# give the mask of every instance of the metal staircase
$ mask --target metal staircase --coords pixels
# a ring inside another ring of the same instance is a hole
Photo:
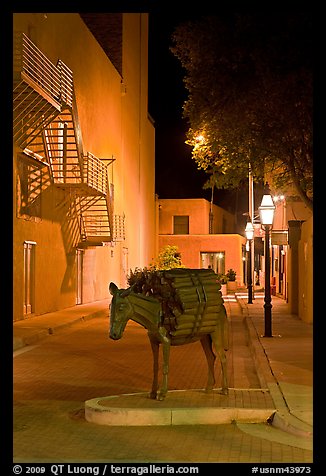
[[[25,34],[16,34],[14,45],[13,135],[15,143],[30,157],[48,166],[52,182],[57,187],[67,190],[67,197],[75,202],[73,207],[79,215],[81,242],[85,245],[99,245],[113,240],[113,185],[109,184],[107,169],[114,159],[100,159],[88,152],[84,154],[73,84],[73,73],[60,59],[55,67],[48,59],[31,41]]]
[[[81,136],[77,133],[76,122],[72,109],[67,107],[44,129],[42,136],[46,158],[51,167],[53,180],[56,185],[65,184],[83,184],[83,154]]]
[[[111,164],[113,159],[106,165],[92,154],[88,152],[84,159],[84,171],[85,183],[92,192],[79,194],[78,199],[78,204],[80,211],[80,220],[81,238],[82,242],[92,244],[98,244],[113,240],[112,199],[110,191],[114,186],[108,182],[107,166]]]

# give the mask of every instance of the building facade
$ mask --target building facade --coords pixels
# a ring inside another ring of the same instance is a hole
[[[159,249],[168,245],[177,246],[181,256],[182,263],[188,268],[206,268],[210,267],[217,273],[225,274],[231,267],[236,273],[236,281],[239,286],[244,286],[244,270],[245,246],[246,238],[234,232],[235,228],[235,216],[217,205],[212,206],[206,199],[159,199]]]
[[[274,292],[282,296],[289,304],[291,313],[298,315],[299,318],[307,322],[313,322],[313,215],[311,210],[295,195],[293,190],[288,189],[285,194],[274,194],[275,212],[271,237],[271,280]]]
[[[157,253],[155,186],[155,139],[153,122],[148,113],[148,16],[144,13],[106,14],[106,44],[113,48],[103,49],[91,21],[75,13],[17,13],[13,15],[14,34],[13,193],[13,257],[14,321],[80,304],[109,298],[108,286],[111,281],[124,288],[130,268],[147,265]]]

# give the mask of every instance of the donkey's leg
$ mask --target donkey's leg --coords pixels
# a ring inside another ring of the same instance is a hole
[[[227,366],[226,355],[224,345],[224,337],[225,333],[224,326],[224,319],[223,322],[220,322],[215,332],[211,334],[215,349],[219,357],[221,363],[222,373],[222,388],[221,393],[227,396],[228,392]]]
[[[212,346],[212,341],[211,337],[208,333],[207,335],[203,336],[200,341],[206,357],[208,368],[208,374],[206,388],[206,392],[210,392],[213,388],[215,383],[214,366],[215,361],[216,357],[213,351]]]
[[[163,355],[163,374],[162,385],[160,391],[158,395],[158,400],[164,400],[165,397],[168,390],[168,379],[169,365],[170,347],[170,343],[169,339],[165,337],[162,341]]]
[[[223,305],[224,311],[224,317],[221,322],[222,331],[223,347],[226,352],[229,348],[229,321],[228,319],[226,310],[224,306]]]
[[[158,379],[159,357],[159,342],[156,337],[148,333],[149,338],[150,340],[153,358],[153,376],[152,387],[151,391],[148,398],[155,399],[157,398],[158,386]]]

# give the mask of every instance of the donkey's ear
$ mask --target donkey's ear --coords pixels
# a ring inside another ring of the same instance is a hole
[[[114,295],[118,292],[118,288],[112,281],[109,286],[109,291],[112,296],[116,296]]]
[[[121,292],[120,297],[127,297],[133,290],[136,285],[136,283],[133,284],[133,285],[126,289]]]

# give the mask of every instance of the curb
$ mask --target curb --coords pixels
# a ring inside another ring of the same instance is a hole
[[[88,422],[100,425],[113,426],[166,426],[189,425],[210,425],[227,424],[235,422],[240,423],[265,423],[272,420],[275,410],[270,408],[254,408],[218,407],[181,407],[149,408],[134,406],[132,400],[140,396],[147,396],[149,393],[136,393],[94,398],[85,402],[85,418]],[[192,391],[186,390],[169,391],[170,394],[182,392],[184,396]],[[122,397],[125,403],[120,406],[114,405]]]
[[[92,312],[92,313],[72,318],[69,322],[59,323],[54,326],[50,326],[46,328],[35,329],[35,332],[29,336],[21,337],[17,337],[13,336],[13,352],[14,352],[26,346],[33,345],[42,340],[48,336],[52,335],[63,329],[70,327],[77,323],[88,320],[93,318],[100,317],[107,315],[108,310],[100,309],[102,310]]]
[[[292,415],[286,401],[286,398],[282,392],[274,375],[270,362],[261,342],[256,329],[249,314],[248,308],[243,299],[239,299],[236,293],[236,298],[241,308],[243,314],[248,336],[248,343],[256,368],[259,381],[262,388],[268,388],[274,403],[276,410],[271,421],[272,426],[289,433],[306,438],[312,438],[313,432],[311,425],[300,420],[296,416]]]

